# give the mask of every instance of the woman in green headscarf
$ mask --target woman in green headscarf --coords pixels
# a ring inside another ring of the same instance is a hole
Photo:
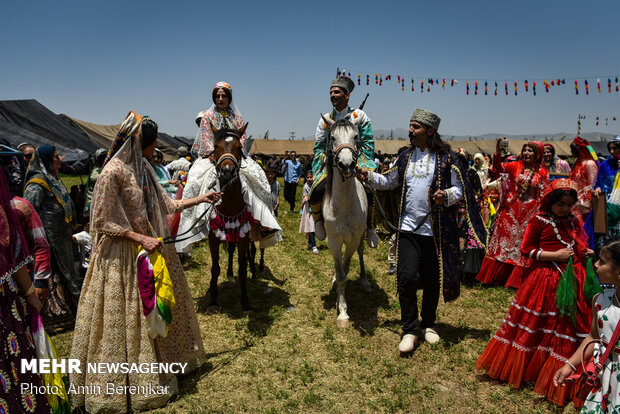
[[[75,211],[73,203],[66,188],[58,176],[61,159],[54,146],[41,146],[36,149],[27,171],[24,198],[30,202],[40,217],[51,249],[53,270],[62,278],[61,283],[67,287],[72,298],[65,298],[72,308],[76,307],[80,292],[82,281],[74,265],[72,238],[72,234],[75,224]]]

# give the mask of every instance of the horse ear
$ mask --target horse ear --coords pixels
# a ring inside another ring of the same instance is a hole
[[[321,117],[327,126],[327,129],[331,129],[332,124],[333,126],[334,121],[331,119],[327,118],[322,114],[321,113]]]
[[[360,122],[360,117],[356,116],[355,117],[351,114],[347,114],[344,118],[351,122],[354,126],[357,126]]]
[[[241,137],[244,133],[245,135],[245,132],[249,123],[250,122],[248,122],[237,131]]]
[[[214,136],[218,131],[218,130],[213,123],[210,123],[210,127],[212,132],[213,132]]]

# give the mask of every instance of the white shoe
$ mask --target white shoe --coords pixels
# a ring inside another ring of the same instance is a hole
[[[324,226],[323,220],[319,220],[315,222],[315,235],[317,239],[321,241],[325,240],[326,236],[326,232]]]
[[[412,334],[407,334],[405,335],[404,335],[399,345],[399,351],[402,353],[406,353],[410,352],[414,349],[417,342],[417,336]]]
[[[366,239],[367,243],[370,248],[377,248],[378,246],[378,241],[379,243],[378,237],[374,229],[373,230],[372,228],[367,230],[366,235]]]
[[[315,245],[312,249],[312,253],[315,254],[319,254],[319,251],[317,247]]]
[[[440,338],[436,331],[431,328],[425,328],[424,333],[425,341],[430,344],[435,344],[439,342]]]

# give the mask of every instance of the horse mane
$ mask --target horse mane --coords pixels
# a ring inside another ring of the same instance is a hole
[[[333,174],[332,174],[334,163],[334,155],[332,149],[332,134],[337,131],[344,130],[353,129],[355,128],[352,122],[346,118],[335,121],[328,132],[327,142],[325,154],[326,154],[326,177],[327,181],[326,186],[326,196],[331,194]],[[357,145],[357,140],[359,140],[359,135],[356,140],[356,147]]]

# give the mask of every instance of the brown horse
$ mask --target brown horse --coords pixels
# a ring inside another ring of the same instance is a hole
[[[241,227],[236,229],[243,233],[243,222],[246,218],[246,205],[242,195],[242,188],[239,173],[241,161],[244,157],[240,140],[246,129],[247,123],[239,130],[224,129],[218,130],[212,126],[214,134],[214,148],[213,159],[216,164],[216,170],[220,188],[223,192],[220,204],[213,208],[217,217],[210,220],[218,220],[233,226],[241,222]],[[209,245],[212,261],[210,288],[211,299],[209,305],[209,309],[218,308],[218,279],[220,272],[219,256],[222,233],[218,231],[219,236],[212,229],[209,233]],[[241,287],[241,306],[243,312],[251,312],[247,290],[247,268],[248,250],[250,243],[249,232],[245,232],[240,239],[236,242],[238,250],[239,279]],[[235,232],[234,228],[229,231]]]

